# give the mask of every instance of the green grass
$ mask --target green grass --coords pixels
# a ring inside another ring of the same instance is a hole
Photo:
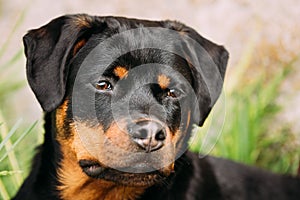
[[[33,129],[37,125],[37,121],[25,130],[21,131],[21,134],[17,134],[18,129],[22,129],[21,126],[21,120],[19,120],[8,132],[8,130],[4,123],[0,125],[0,136],[2,139],[0,145],[0,161],[1,165],[0,172],[0,194],[3,199],[8,199],[15,193],[22,183],[24,179],[24,175],[22,174],[27,174],[27,169],[25,170],[21,168],[20,158],[15,150],[17,146],[22,141],[24,137],[28,135]],[[14,138],[18,138],[13,140],[14,135],[18,135]]]
[[[230,159],[281,173],[296,173],[300,159],[299,150],[299,146],[292,141],[296,139],[296,133],[292,133],[289,127],[283,124],[276,130],[271,129],[276,122],[276,116],[281,112],[281,108],[277,103],[277,99],[280,93],[281,84],[286,80],[296,67],[296,61],[300,60],[296,56],[287,62],[282,62],[275,56],[273,51],[271,55],[264,55],[272,57],[275,67],[263,66],[254,66],[254,51],[246,51],[246,55],[243,56],[238,66],[239,70],[232,74],[228,74],[228,79],[233,75],[235,85],[229,85],[232,87],[225,87],[225,90],[214,110],[203,127],[196,129],[194,139],[191,140],[191,150],[205,155],[209,154]],[[251,72],[256,70],[259,68],[254,77],[252,76]],[[252,46],[253,50],[256,47]]]
[[[18,117],[11,113],[16,113],[15,106],[11,103],[11,99],[15,98],[15,94],[25,86],[26,82],[20,72],[24,66],[23,61],[23,50],[21,42],[19,49],[10,56],[7,56],[7,50],[17,29],[19,28],[24,18],[25,11],[20,13],[20,14],[16,22],[4,44],[0,48],[0,125],[0,199],[11,199],[22,183],[28,172],[30,165],[30,161],[33,155],[34,148],[38,143],[39,137],[37,137],[36,128],[37,122],[32,123],[21,119],[21,115]]]

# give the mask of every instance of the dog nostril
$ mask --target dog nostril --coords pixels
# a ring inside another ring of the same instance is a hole
[[[162,141],[166,139],[166,135],[164,131],[162,130],[160,130],[157,134],[156,132],[155,139],[155,140],[160,141]]]
[[[159,149],[164,146],[164,142],[167,136],[166,130],[158,123],[150,121],[142,121],[137,124],[133,125],[133,126],[128,128],[129,132],[131,134],[133,141],[142,149],[147,151],[145,152],[150,152],[155,151]]]
[[[148,132],[146,129],[137,129],[139,130],[134,130],[136,131],[132,132],[132,136],[137,139],[142,139],[140,140],[147,139],[149,137]]]
[[[138,137],[141,139],[146,139],[148,136],[148,131],[145,129],[141,129],[139,132]]]

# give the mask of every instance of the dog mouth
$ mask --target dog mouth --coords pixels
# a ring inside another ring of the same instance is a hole
[[[80,159],[79,164],[83,171],[85,173],[89,176],[91,177],[95,177],[104,171],[104,168],[102,167],[101,166],[98,162],[89,160],[81,160]]]
[[[80,160],[79,165],[82,169],[84,173],[88,176],[92,178],[98,179],[102,179],[107,181],[111,181],[116,183],[128,186],[139,187],[147,187],[155,184],[162,181],[167,178],[170,173],[167,173],[162,170],[154,170],[147,172],[139,173],[139,170],[137,169],[136,173],[126,172],[128,170],[123,168],[118,169],[108,168],[110,167],[105,167],[98,162],[97,161],[89,160]]]

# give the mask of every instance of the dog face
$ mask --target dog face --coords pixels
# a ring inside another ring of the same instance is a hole
[[[132,19],[108,17],[93,17],[85,15],[74,15],[57,18],[41,28],[30,31],[24,38],[25,50],[27,58],[27,75],[29,83],[44,111],[52,114],[56,129],[53,136],[54,140],[58,142],[62,156],[62,163],[58,173],[62,184],[79,181],[74,178],[75,171],[83,179],[103,180],[124,185],[145,187],[155,184],[171,174],[174,170],[174,162],[187,148],[187,144],[193,124],[202,125],[221,91],[228,55],[225,49],[203,38],[192,29],[176,22],[168,21],[160,21],[156,22]]]

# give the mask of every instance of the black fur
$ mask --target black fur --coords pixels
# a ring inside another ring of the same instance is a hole
[[[106,132],[114,120],[126,118],[122,110],[124,102],[129,104],[130,116],[154,115],[156,119],[166,124],[173,133],[184,126],[186,131],[181,136],[182,144],[179,148],[178,153],[186,150],[187,143],[193,123],[202,125],[221,92],[228,57],[228,53],[224,48],[213,43],[200,36],[196,31],[180,23],[171,21],[150,21],[117,17],[97,17],[85,15],[67,15],[55,19],[48,24],[38,29],[32,30],[24,36],[25,53],[27,58],[27,77],[30,85],[45,113],[45,140],[34,159],[31,172],[14,199],[59,199],[60,192],[57,188],[60,183],[58,177],[58,169],[62,160],[61,145],[56,139],[58,132],[55,121],[56,109],[68,98],[67,115],[64,122],[65,140],[72,137],[69,124],[73,122],[75,118],[88,122],[93,126],[101,124]],[[291,200],[300,199],[300,178],[278,175],[223,159],[208,156],[200,159],[197,155],[190,152],[185,152],[176,160],[174,173],[150,184],[138,199],[144,200],[163,199],[184,199],[188,200],[197,199],[215,200],[219,199],[240,200],[264,200],[268,199]],[[104,63],[91,64],[82,78],[79,72],[84,63],[84,59],[94,50],[97,45],[118,33],[142,27],[157,27],[176,31],[177,35],[168,41],[162,36],[148,30],[140,29],[144,37],[133,34],[129,34],[116,43],[110,43],[108,49],[102,48],[98,49],[99,54],[111,57],[122,48],[133,48],[140,45],[146,48],[136,49],[115,58],[113,62],[103,70],[98,68]],[[169,74],[174,82],[172,86],[185,91],[187,95],[182,94],[175,98],[166,97],[166,89],[154,82],[158,74]],[[157,67],[148,67],[143,77],[132,77],[129,73],[128,78],[122,80],[113,73],[115,66],[124,66],[129,70],[144,64],[150,64]],[[102,79],[108,80],[114,87],[115,93],[103,92],[95,92],[95,88],[89,87]],[[163,49],[148,48],[150,43],[156,40],[161,41]],[[96,119],[87,104],[88,99],[97,102],[95,107]],[[72,96],[80,90],[79,100],[74,108]],[[94,178],[102,177],[119,182],[111,174],[102,174]],[[86,41],[79,50],[75,52],[76,46],[82,40]],[[184,80],[192,87],[192,91],[184,86]],[[116,109],[118,116],[113,116],[111,106]],[[188,119],[188,112],[192,112],[190,122]],[[111,102],[113,97],[122,101]],[[182,77],[173,73],[175,69]],[[75,79],[80,84],[75,87]],[[132,85],[141,86],[136,88],[132,89]],[[181,124],[187,120],[190,124]],[[120,183],[124,177],[120,174]],[[195,98],[188,95],[194,93]],[[129,99],[127,92],[132,94]],[[119,80],[122,84],[117,85]],[[159,66],[170,66],[165,68]],[[73,111],[78,108],[78,112]]]

